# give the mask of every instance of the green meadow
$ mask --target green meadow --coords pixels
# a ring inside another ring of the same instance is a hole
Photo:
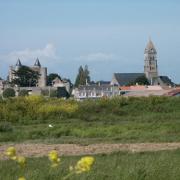
[[[110,99],[88,100],[79,102],[73,100],[49,99],[39,96],[24,97],[12,98],[4,100],[0,100],[0,144],[28,142],[35,143],[73,143],[85,145],[96,143],[126,143],[149,142],[180,142],[180,97],[146,97],[136,98],[132,97],[128,98],[118,97]],[[109,154],[94,155],[95,163],[90,171],[86,173],[74,175],[71,180],[124,180],[178,180],[180,176],[180,150],[172,151],[146,152],[137,153],[120,152]],[[7,160],[0,160],[0,179],[5,180],[12,180],[17,179],[22,175],[31,180],[53,180],[62,179],[69,171],[69,165],[75,165],[77,161],[82,157],[78,156],[62,156],[60,165],[55,169],[51,169],[49,161],[47,157],[35,158],[31,157],[27,158],[27,163],[24,170],[20,169],[15,161]]]
[[[28,97],[21,97],[4,100],[0,100],[0,143],[11,142],[22,142],[26,141],[35,142],[60,143],[71,143],[88,144],[101,142],[107,142],[111,143],[118,142],[124,143],[129,142],[173,142],[180,141],[180,97],[148,97],[136,98],[132,97],[128,98],[119,97],[111,99],[89,100],[78,102],[73,100],[49,99],[39,96],[32,96]],[[54,127],[49,127],[50,124]]]

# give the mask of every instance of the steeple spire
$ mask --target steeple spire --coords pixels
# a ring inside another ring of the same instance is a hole
[[[149,53],[147,52],[151,53],[150,52],[157,54],[157,52],[153,42],[152,43],[151,37],[149,37],[149,41],[145,49],[145,53]]]
[[[41,65],[38,58],[37,58],[34,65],[36,67],[41,67]]]

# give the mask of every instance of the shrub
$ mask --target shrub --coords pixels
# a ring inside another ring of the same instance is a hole
[[[15,90],[11,88],[8,88],[3,91],[3,96],[4,98],[15,97]]]
[[[57,90],[50,90],[50,97],[57,97]]]
[[[29,94],[27,90],[23,89],[24,90],[20,90],[19,95],[20,96],[28,96]]]
[[[10,124],[12,123],[6,122],[0,122],[0,132],[11,132],[13,129],[12,125]]]

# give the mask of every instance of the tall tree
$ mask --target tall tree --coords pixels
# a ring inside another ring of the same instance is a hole
[[[50,86],[52,85],[52,81],[57,77],[60,79],[62,78],[56,73],[50,73],[47,77],[47,85]]]
[[[88,69],[88,67],[89,66],[85,65],[84,72],[85,79],[87,83],[90,83],[90,73]]]
[[[89,76],[90,73],[88,69],[88,68],[87,64],[84,68],[84,70],[82,66],[79,67],[79,69],[75,82],[75,87],[78,87],[80,85],[85,85],[87,81],[88,84],[90,81],[90,74]]]
[[[39,72],[35,71],[30,68],[26,66],[21,66],[18,70],[13,72],[13,75],[16,77],[12,80],[12,84],[19,85],[17,86],[25,87],[36,86],[38,82],[39,76],[40,76]]]

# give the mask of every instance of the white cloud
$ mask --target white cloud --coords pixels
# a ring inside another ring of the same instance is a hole
[[[17,60],[18,58],[21,59],[23,64],[25,64],[33,60],[36,61],[34,60],[38,57],[42,63],[47,63],[53,59],[57,59],[56,53],[56,49],[54,45],[50,43],[48,43],[44,48],[40,49],[31,49],[27,48],[23,50],[15,51],[13,51],[5,55],[2,55],[0,58],[1,59],[7,63],[14,64]]]
[[[101,52],[96,52],[98,53],[93,53],[85,55],[81,55],[80,57],[76,58],[76,60],[83,61],[93,61],[91,62],[96,61],[111,61],[115,59],[116,59],[116,58],[114,54],[105,53]]]

